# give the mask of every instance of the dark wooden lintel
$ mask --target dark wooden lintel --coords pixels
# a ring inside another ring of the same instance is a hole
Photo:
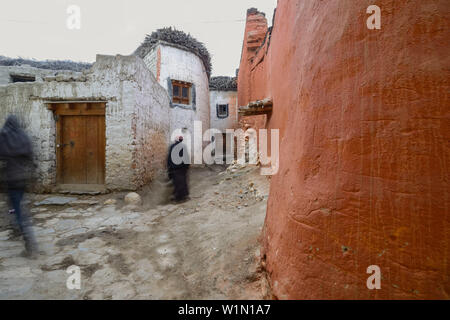
[[[239,107],[239,112],[241,115],[248,116],[254,115],[269,114],[272,112],[273,106],[273,100],[270,98],[266,98],[266,99],[254,101],[249,103],[247,106]]]

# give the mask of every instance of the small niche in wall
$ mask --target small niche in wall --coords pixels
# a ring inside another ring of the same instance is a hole
[[[18,82],[33,82],[36,80],[35,76],[29,75],[24,75],[10,74],[11,82],[15,83]]]

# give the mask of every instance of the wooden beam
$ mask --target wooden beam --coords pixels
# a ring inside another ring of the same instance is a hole
[[[107,101],[101,100],[57,100],[51,101],[53,100],[48,100],[43,102],[46,104],[57,104],[74,103],[107,103]]]
[[[255,115],[268,114],[272,113],[272,107],[267,107],[265,108],[258,108],[244,109],[240,109],[239,112],[241,115],[248,116]]]
[[[247,106],[239,107],[239,111],[238,111],[241,115],[248,116],[254,115],[269,114],[272,112],[273,108],[273,102],[272,98],[266,98],[266,99],[254,101],[250,102]]]
[[[51,110],[57,115],[105,115],[105,103],[99,103],[61,103],[55,104],[51,103],[47,108]]]

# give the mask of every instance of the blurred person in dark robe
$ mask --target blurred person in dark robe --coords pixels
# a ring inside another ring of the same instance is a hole
[[[173,184],[174,190],[174,200],[177,202],[181,202],[185,201],[189,199],[189,194],[187,178],[189,166],[189,156],[187,151],[186,146],[183,142],[183,137],[181,136],[177,138],[176,142],[171,145],[169,149],[168,156],[167,167],[168,165],[168,175],[171,180]]]
[[[3,176],[7,186],[9,199],[15,214],[17,223],[25,242],[26,255],[33,258],[37,252],[37,245],[34,236],[30,220],[26,209],[22,204],[23,199],[27,185],[31,180],[33,168],[33,155],[31,141],[29,137],[21,127],[16,116],[10,114],[0,132],[0,160],[6,161],[6,164]]]

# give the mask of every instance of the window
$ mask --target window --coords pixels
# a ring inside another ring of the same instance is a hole
[[[190,103],[191,90],[192,84],[187,82],[172,80],[172,97],[173,103],[176,103],[180,104],[189,105]]]
[[[13,83],[20,82],[34,82],[35,80],[35,76],[22,75],[18,75],[10,74],[11,80]]]
[[[229,111],[228,104],[217,104],[216,108],[217,110],[217,117],[220,118],[227,118],[229,115]]]

